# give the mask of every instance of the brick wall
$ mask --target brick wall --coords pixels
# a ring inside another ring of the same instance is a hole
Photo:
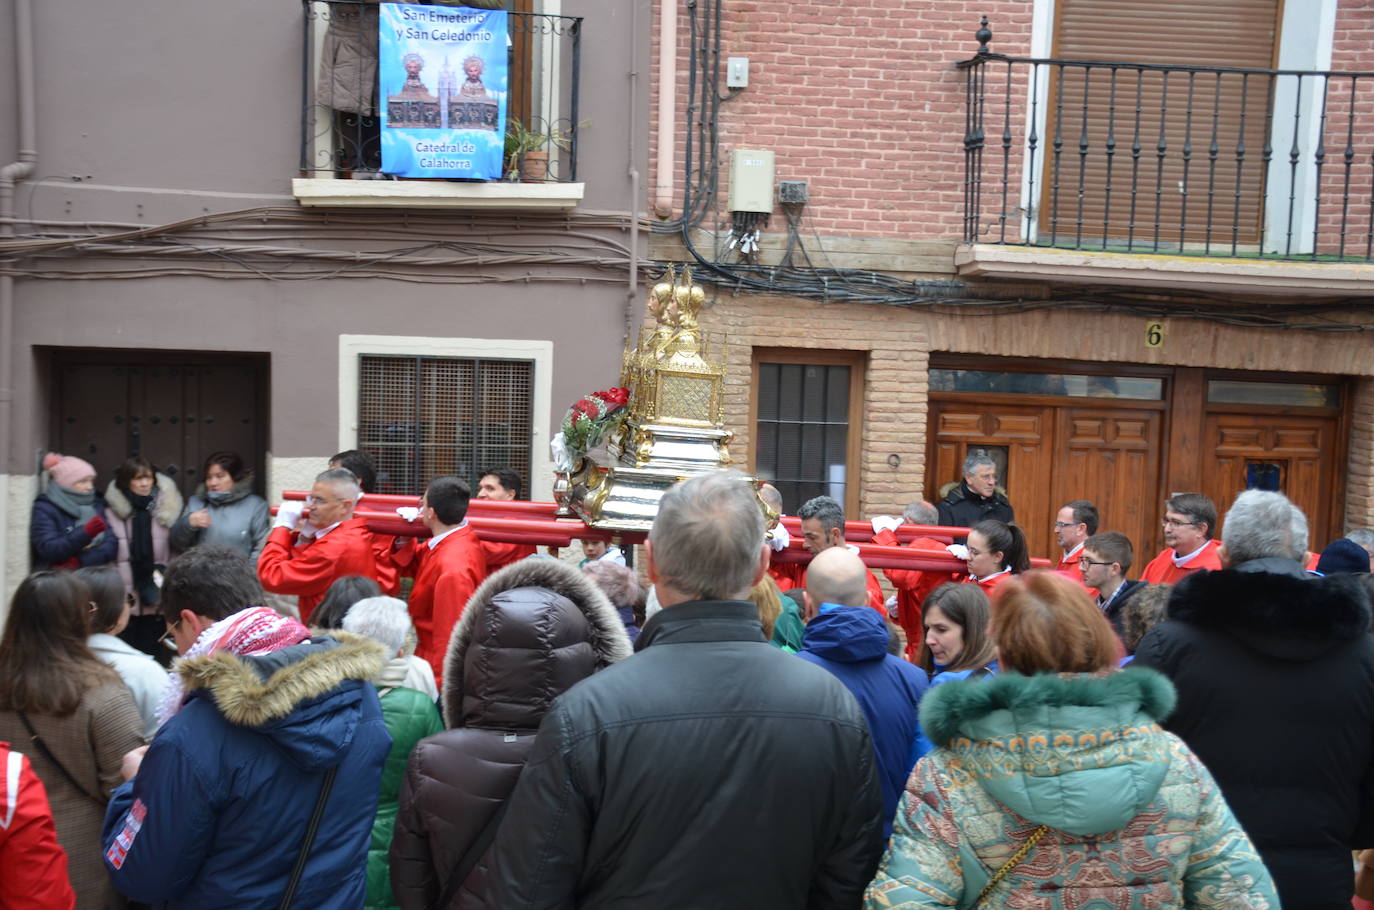
[[[1364,256],[1374,240],[1374,102],[1374,77],[1355,80],[1336,78],[1326,86],[1326,122],[1323,134],[1325,153],[1318,217],[1318,252],[1334,254],[1342,251],[1341,229],[1345,221],[1344,255]],[[1374,0],[1339,0],[1332,54],[1332,70],[1338,72],[1374,72]],[[1348,176],[1344,161],[1347,147],[1353,154]]]
[[[733,147],[775,150],[777,180],[807,180],[811,196],[804,216],[807,230],[856,236],[940,238],[960,234],[965,116],[964,76],[953,63],[974,56],[979,15],[986,12],[995,34],[993,48],[1010,55],[1028,53],[1032,5],[1024,0],[997,0],[975,8],[950,0],[929,0],[918,5],[896,0],[859,0],[841,5],[765,0],[727,0],[722,8],[722,57],[747,55],[751,63],[749,88],[720,106],[720,212],[724,211],[728,182],[728,155]],[[687,103],[688,13],[679,1],[677,127],[681,132]],[[660,6],[656,7],[651,85],[658,86],[657,47]],[[673,205],[681,204],[682,190],[680,146]],[[658,136],[655,124],[651,153],[656,161]],[[772,229],[782,227],[779,214]]]

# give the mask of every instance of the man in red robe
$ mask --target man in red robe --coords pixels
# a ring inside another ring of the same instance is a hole
[[[1097,533],[1100,519],[1098,511],[1091,501],[1075,500],[1064,505],[1057,514],[1053,530],[1061,549],[1061,553],[1056,570],[1082,584],[1085,575],[1078,565],[1086,539]]]
[[[430,663],[437,681],[442,682],[444,660],[452,630],[472,595],[487,575],[482,545],[465,519],[470,497],[468,485],[458,477],[442,476],[431,481],[421,502],[420,519],[431,532],[407,606],[417,631],[416,655]]]
[[[1200,570],[1218,570],[1222,568],[1218,553],[1219,545],[1213,537],[1217,521],[1216,506],[1205,496],[1198,493],[1182,493],[1167,499],[1163,527],[1166,546],[1143,570],[1140,580],[1152,584],[1173,584],[1188,575]]]
[[[842,507],[835,499],[827,496],[818,496],[806,502],[798,512],[803,532],[805,546],[814,556],[832,547],[847,546],[844,537],[845,518]],[[880,584],[871,571],[867,571],[868,605],[886,618],[885,597]]]
[[[359,575],[378,580],[378,574],[372,536],[363,520],[353,515],[361,492],[356,476],[348,469],[336,468],[319,474],[305,503],[285,500],[278,508],[274,526],[261,552],[257,569],[260,582],[266,591],[298,596],[301,621],[308,623],[311,613],[334,581],[342,576]]]
[[[497,501],[511,501],[519,498],[522,483],[519,474],[507,467],[484,470],[480,479],[477,494],[478,499]],[[535,554],[536,550],[534,545],[481,540],[480,544],[485,562],[485,572],[489,575],[514,562]]]
[[[922,605],[931,592],[942,584],[960,580],[964,573],[957,571],[948,572],[885,568],[882,573],[897,590],[897,621],[906,633],[908,656],[913,660],[919,655],[925,636],[922,620]],[[901,546],[895,531],[902,523],[933,526],[938,524],[938,509],[926,500],[910,503],[900,519],[889,516],[876,516],[871,522],[875,532],[872,543],[883,546]],[[932,538],[920,537],[912,540],[906,545],[910,548],[927,552],[933,556],[949,556],[945,543]]]

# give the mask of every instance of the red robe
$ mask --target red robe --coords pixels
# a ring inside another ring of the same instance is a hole
[[[52,813],[43,784],[24,754],[11,751],[8,744],[0,742],[0,855],[5,856],[5,871],[0,877],[0,906],[18,908],[69,908],[74,906],[75,896],[69,880],[68,857],[58,841]]]
[[[482,547],[471,527],[465,525],[452,532],[431,549],[426,547],[408,604],[410,614],[417,631],[416,655],[430,663],[437,682],[442,682],[443,663],[453,628],[475,590],[486,577],[485,561]]]
[[[914,570],[910,569],[883,569],[884,576],[897,589],[898,607],[898,622],[906,633],[908,655],[919,655],[925,634],[922,622],[922,605],[931,592],[942,584],[959,580],[963,573]],[[928,538],[915,538],[907,546],[917,550],[928,551],[931,555],[948,556],[944,543]],[[885,529],[874,534],[873,543],[882,546],[901,546],[894,531]]]
[[[480,540],[479,542],[483,555],[485,566],[485,574],[490,575],[510,564],[535,554],[537,549],[534,545]]]
[[[1004,571],[997,574],[981,579],[976,579],[970,575],[963,579],[963,583],[973,583],[978,584],[989,598],[993,597],[996,587],[1006,580],[1014,577],[1014,573],[1008,571]]]
[[[786,591],[796,588],[805,588],[804,576],[806,565],[801,563],[776,563],[770,563],[768,573],[778,586],[781,591]]]
[[[1174,549],[1166,547],[1146,566],[1141,575],[1141,581],[1153,584],[1172,584],[1194,572],[1202,570],[1220,570],[1222,567],[1218,556],[1219,544],[1216,540],[1208,540],[1203,549],[1187,565],[1180,567],[1173,564]]]
[[[342,576],[359,575],[380,581],[373,549],[373,538],[362,518],[351,518],[337,525],[322,538],[314,538],[304,545],[296,546],[298,533],[282,527],[273,528],[264,545],[258,563],[258,577],[264,589],[271,592],[298,596],[301,621],[307,623],[311,614],[333,582]]]
[[[1078,561],[1085,551],[1080,547],[1071,554],[1062,555],[1058,563],[1057,571],[1082,584],[1085,575],[1079,566]]]

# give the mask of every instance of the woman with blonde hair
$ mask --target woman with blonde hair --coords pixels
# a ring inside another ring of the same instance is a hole
[[[88,616],[93,610],[86,586],[70,572],[48,570],[35,573],[21,582],[12,599],[0,644],[0,740],[22,745],[49,794],[59,842],[67,853],[78,910],[95,910],[124,906],[105,870],[101,847],[101,827],[111,790],[122,782],[121,763],[125,754],[143,744],[143,723],[127,688],[115,671],[93,655],[87,644]]]
[[[1001,583],[992,608],[992,633],[1003,672],[988,681],[952,683],[930,691],[920,706],[922,726],[938,747],[916,765],[897,814],[890,846],[866,895],[867,908],[1009,906],[1016,896],[1052,893],[1054,906],[1087,905],[1271,909],[1278,905],[1272,879],[1224,800],[1212,776],[1185,744],[1158,723],[1174,707],[1174,691],[1165,677],[1145,669],[1115,670],[1119,647],[1109,624],[1079,584],[1053,573],[1036,572]]]

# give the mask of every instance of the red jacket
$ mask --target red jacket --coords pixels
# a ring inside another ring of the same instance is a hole
[[[507,565],[535,554],[536,550],[535,545],[479,540],[485,563],[485,575],[493,574]]]
[[[974,583],[978,584],[989,598],[992,597],[997,586],[1004,581],[1013,577],[1015,573],[1008,571],[1004,571],[982,579],[976,579],[970,575],[962,579],[963,583]]]
[[[417,632],[416,656],[428,661],[433,668],[436,681],[442,682],[443,663],[453,628],[476,589],[486,577],[486,564],[482,547],[471,527],[466,525],[455,530],[424,554],[409,600],[409,611]]]
[[[1165,547],[1143,570],[1141,580],[1147,583],[1158,584],[1173,584],[1188,575],[1200,570],[1218,570],[1222,568],[1218,554],[1219,544],[1216,540],[1208,540],[1203,549],[1187,565],[1180,567],[1173,564],[1174,549]]]
[[[918,655],[925,635],[922,620],[922,605],[931,592],[942,584],[959,581],[963,573],[914,570],[910,569],[883,569],[884,576],[896,588],[898,601],[898,621],[907,636],[907,650],[909,655]],[[915,538],[907,546],[914,549],[928,551],[933,555],[948,556],[944,543],[928,538]],[[873,543],[882,546],[900,546],[899,541],[894,531],[885,529],[874,534]]]
[[[44,786],[23,754],[11,751],[8,743],[0,742],[0,870],[0,906],[9,910],[69,910],[75,905],[75,895],[69,880],[67,855],[58,842],[52,814]]]
[[[301,546],[296,545],[297,533],[281,527],[273,529],[263,547],[258,564],[258,575],[264,589],[271,592],[298,596],[301,621],[307,623],[311,614],[333,582],[342,576],[359,575],[381,581],[373,548],[373,538],[362,518],[353,518],[340,523],[322,538],[316,538]]]
[[[795,563],[770,564],[768,571],[781,591],[805,588],[805,572],[808,564]],[[867,576],[868,605],[886,618],[888,614],[885,605],[886,597],[879,582],[869,569]]]

